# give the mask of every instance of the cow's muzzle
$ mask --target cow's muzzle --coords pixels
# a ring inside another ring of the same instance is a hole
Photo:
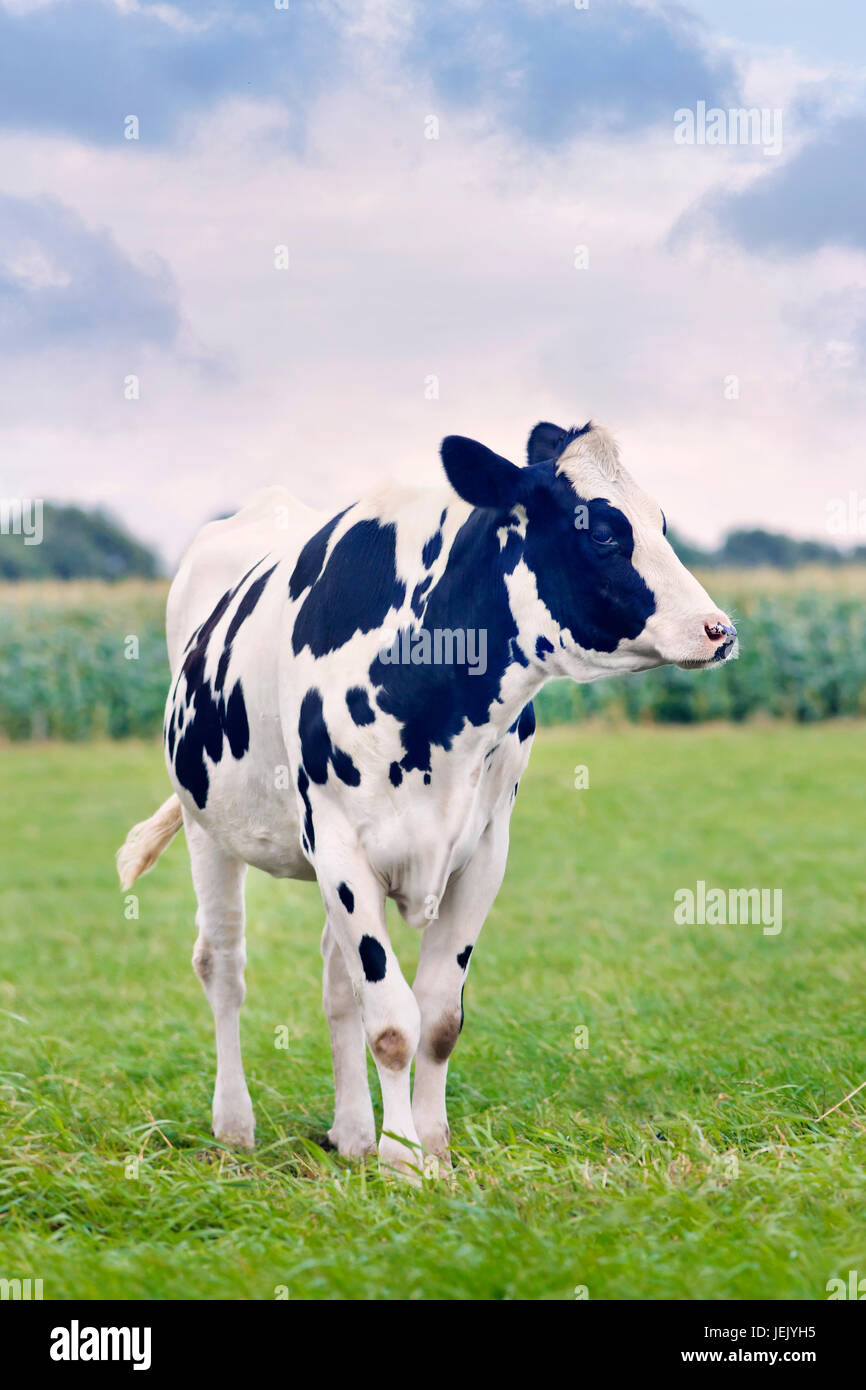
[[[724,622],[720,620],[712,620],[704,624],[704,629],[707,636],[711,641],[717,641],[725,637],[733,639],[737,636],[737,629],[733,624]]]
[[[737,629],[726,614],[716,611],[705,617],[701,622],[702,629],[697,650],[677,662],[682,669],[698,669],[724,662],[737,654]]]
[[[710,641],[718,644],[711,658],[712,663],[724,662],[732,652],[737,638],[737,628],[731,623],[718,620],[705,624],[705,632]]]

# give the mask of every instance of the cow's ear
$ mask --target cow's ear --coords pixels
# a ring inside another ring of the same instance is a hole
[[[527,459],[529,466],[556,458],[568,436],[569,431],[559,426],[549,422],[540,422],[533,429],[530,434],[527,447]]]
[[[461,498],[474,506],[501,509],[512,507],[520,497],[524,471],[478,442],[462,436],[448,436],[442,442],[441,455],[446,474],[451,485]]]

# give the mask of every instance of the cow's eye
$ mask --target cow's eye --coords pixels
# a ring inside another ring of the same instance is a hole
[[[617,544],[611,528],[607,523],[599,521],[595,523],[590,532],[591,539],[597,544],[601,546],[611,546]]]

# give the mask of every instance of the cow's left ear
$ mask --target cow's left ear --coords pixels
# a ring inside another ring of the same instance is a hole
[[[558,459],[568,444],[592,428],[592,421],[581,427],[564,428],[549,422],[541,422],[534,427],[530,434],[527,447],[527,461],[530,466],[539,463]]]
[[[530,434],[527,447],[527,461],[530,466],[556,457],[567,432],[563,428],[549,422],[541,422],[533,428]]]
[[[473,506],[500,509],[510,508],[519,500],[523,479],[523,470],[478,442],[462,436],[448,436],[442,442],[441,455],[446,474],[451,485],[461,498]]]

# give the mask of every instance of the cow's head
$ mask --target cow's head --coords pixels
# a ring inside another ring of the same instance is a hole
[[[565,430],[548,423],[538,424],[530,435],[527,466],[521,469],[477,442],[453,435],[442,442],[442,459],[452,488],[472,506],[490,509],[526,526],[522,557],[533,576],[538,597],[554,621],[559,640],[550,662],[580,679],[672,663],[691,670],[723,662],[737,655],[736,631],[729,617],[714,604],[698,581],[679,560],[665,537],[666,525],[662,510],[640,489],[621,464],[617,447],[609,433],[591,422],[579,429]]]

